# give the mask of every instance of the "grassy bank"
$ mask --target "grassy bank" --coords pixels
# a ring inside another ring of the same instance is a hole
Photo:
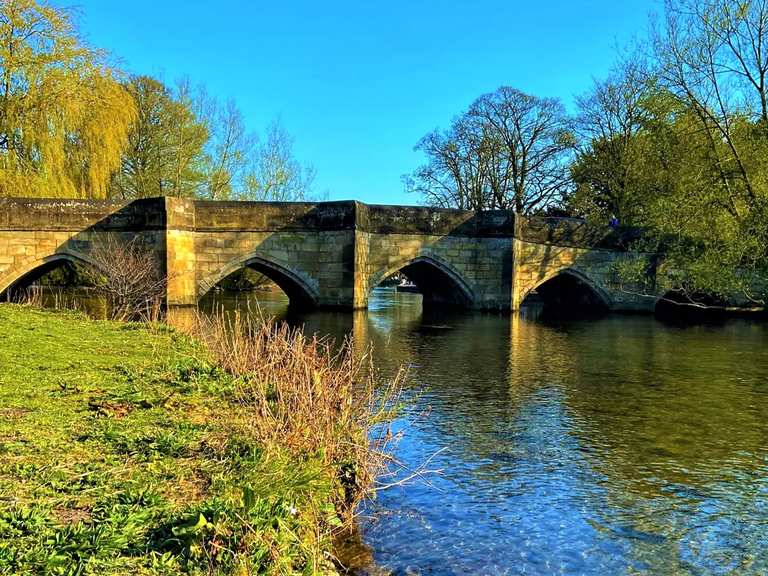
[[[195,574],[312,573],[333,572],[330,536],[361,492],[362,465],[354,449],[330,454],[322,447],[335,435],[337,447],[365,440],[365,422],[348,422],[346,429],[331,426],[340,417],[331,410],[319,426],[328,426],[328,439],[315,442],[317,422],[286,423],[292,392],[282,390],[270,371],[253,375],[254,364],[223,368],[209,342],[205,345],[169,328],[89,320],[82,315],[36,311],[22,306],[4,305],[0,307],[0,574]],[[314,354],[303,377],[280,373],[280,378],[319,383],[335,376],[316,372],[319,366],[327,366],[327,357],[314,343],[300,340],[304,350],[285,350],[303,361]],[[265,342],[251,352],[264,352]]]

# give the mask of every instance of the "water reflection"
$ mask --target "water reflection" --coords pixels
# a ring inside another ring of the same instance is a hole
[[[372,344],[378,364],[388,373],[407,363],[411,368],[412,386],[421,392],[399,425],[428,410],[431,416],[414,420],[396,455],[413,468],[437,452],[433,466],[444,470],[427,484],[417,483],[383,492],[367,510],[363,530],[379,564],[398,572],[441,574],[732,574],[768,573],[768,424],[768,330],[759,324],[736,321],[719,326],[673,327],[646,317],[607,316],[598,320],[550,324],[515,316],[423,313],[418,296],[382,290],[375,292],[368,312],[289,314],[286,300],[261,297],[264,312],[278,315],[306,330],[339,338],[352,333],[357,347]],[[247,299],[224,304],[247,310]]]

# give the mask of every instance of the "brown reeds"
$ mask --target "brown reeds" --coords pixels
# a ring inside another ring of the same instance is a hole
[[[8,297],[8,301],[14,303],[38,309],[44,307],[44,297],[42,288],[35,286],[29,286],[24,288],[11,291],[9,291]]]
[[[390,461],[390,445],[394,438],[387,424],[394,416],[404,376],[401,370],[394,378],[382,379],[372,365],[370,354],[354,353],[349,339],[337,348],[329,340],[307,335],[284,324],[236,313],[208,316],[198,313],[194,322],[187,324],[186,330],[206,345],[216,363],[236,378],[236,400],[246,408],[244,421],[249,437],[265,447],[276,446],[297,456],[308,455],[320,456],[328,466],[334,467],[345,493],[338,504],[346,516],[351,517],[358,502],[374,490],[376,477],[384,471]]]
[[[10,302],[38,309],[46,308],[57,310],[85,311],[87,306],[78,294],[73,293],[65,288],[54,286],[47,286],[31,285],[26,287],[14,290],[10,293],[9,298]]]

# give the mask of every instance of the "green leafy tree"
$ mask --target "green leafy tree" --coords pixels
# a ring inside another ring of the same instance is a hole
[[[165,195],[191,197],[199,195],[205,186],[204,149],[209,136],[207,128],[194,112],[193,98],[188,82],[180,81],[173,90],[154,78],[144,76],[134,76],[127,86],[138,111],[138,116],[129,135],[127,147],[122,157],[121,168],[113,178],[111,190],[113,196],[128,199],[161,196]]]
[[[110,177],[118,167],[136,111],[132,99],[119,81],[119,72],[107,66],[104,54],[89,47],[77,36],[70,11],[32,0],[3,0],[0,4],[0,196],[33,196],[99,198],[107,196]]]
[[[686,165],[677,178],[676,194],[665,198],[657,210],[654,225],[659,235],[674,238],[666,252],[670,269],[680,270],[680,287],[723,296],[738,292],[748,300],[763,302],[768,275],[768,166],[765,160],[768,149],[768,108],[766,104],[768,65],[768,4],[763,0],[667,0],[664,20],[655,33],[655,53],[658,63],[660,83],[682,103],[685,111],[683,144]]]
[[[694,299],[764,303],[768,286],[768,145],[768,109],[766,105],[768,70],[768,3],[763,0],[667,0],[663,18],[653,31],[653,45],[648,66],[639,67],[635,58],[579,100],[579,123],[582,144],[571,172],[576,188],[568,203],[578,214],[603,220],[614,215],[625,224],[644,226],[646,233],[634,248],[662,253],[662,288],[685,294]]]
[[[578,112],[576,123],[580,139],[580,146],[571,170],[574,189],[568,200],[571,209],[578,214],[603,223],[615,218],[625,225],[646,225],[649,217],[648,210],[652,201],[668,187],[666,180],[671,155],[665,142],[676,100],[656,86],[652,74],[634,59],[619,67],[605,81],[596,81],[588,93],[577,98]]]
[[[115,175],[112,184],[113,197],[136,198],[168,195],[216,200],[251,200],[296,201],[309,199],[315,170],[295,159],[292,138],[277,121],[270,125],[263,140],[248,130],[242,112],[233,100],[222,102],[209,94],[203,85],[193,87],[187,79],[179,80],[172,89],[156,79],[144,76],[131,78],[129,88],[138,108],[138,119],[131,132],[120,172]]]

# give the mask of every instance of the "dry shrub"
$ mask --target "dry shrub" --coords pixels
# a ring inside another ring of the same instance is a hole
[[[249,437],[266,447],[276,446],[295,455],[320,455],[328,466],[333,466],[345,491],[339,503],[346,516],[351,517],[358,502],[374,490],[376,477],[384,471],[390,461],[392,435],[387,424],[393,419],[404,378],[403,370],[391,379],[382,379],[372,365],[370,354],[355,354],[348,339],[337,351],[329,340],[308,336],[281,323],[234,314],[198,315],[190,330],[192,335],[205,343],[217,364],[237,378],[236,400],[247,408],[244,421]]]
[[[152,248],[137,237],[127,241],[109,236],[94,243],[89,255],[96,268],[88,268],[86,274],[97,295],[105,300],[110,318],[119,321],[155,321],[159,319],[163,301],[166,295],[167,279],[163,265]]]
[[[87,300],[98,303],[99,317],[105,316],[115,321],[132,321],[153,322],[160,319],[166,294],[167,278],[162,261],[158,257],[155,251],[138,237],[125,241],[110,236],[94,241],[89,254],[92,265],[78,265],[77,277],[88,292]],[[93,308],[79,294],[75,294],[62,287],[32,285],[9,291],[8,299],[12,302],[28,305],[32,307],[89,311]]]

